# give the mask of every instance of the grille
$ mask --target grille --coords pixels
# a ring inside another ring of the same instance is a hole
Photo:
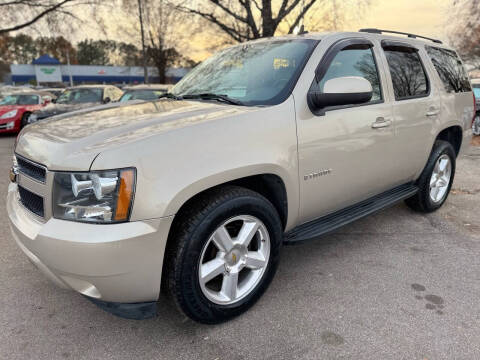
[[[45,183],[46,172],[45,168],[39,165],[37,165],[29,161],[27,161],[17,156],[17,161],[19,169],[20,172],[34,179],[43,183]]]
[[[28,190],[18,185],[18,189],[21,203],[29,210],[40,217],[44,217],[44,209],[43,198],[40,196],[31,192]]]

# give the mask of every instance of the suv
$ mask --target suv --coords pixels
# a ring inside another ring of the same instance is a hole
[[[385,35],[383,30],[369,29],[362,32],[296,35],[252,41],[223,50],[191,71],[170,92],[157,101],[132,104],[115,104],[108,108],[65,114],[25,128],[17,139],[7,205],[13,236],[21,249],[43,273],[60,286],[73,289],[115,315],[141,319],[154,315],[161,289],[169,293],[186,316],[203,323],[220,323],[245,311],[265,292],[277,269],[282,244],[295,244],[326,234],[343,225],[403,200],[418,212],[433,212],[444,204],[452,184],[457,156],[470,141],[474,106],[471,85],[457,54],[439,42]]]

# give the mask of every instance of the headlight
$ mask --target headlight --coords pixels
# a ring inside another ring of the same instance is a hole
[[[0,116],[0,119],[6,119],[11,118],[17,115],[18,110],[15,109],[3,114],[3,115]]]
[[[100,223],[128,222],[132,206],[135,188],[136,174],[135,169],[129,168],[127,169],[102,171],[85,173],[56,173],[54,177],[53,196],[53,217],[66,220]]]

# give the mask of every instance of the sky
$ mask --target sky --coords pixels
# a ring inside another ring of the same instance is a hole
[[[373,27],[408,32],[430,37],[437,38],[447,41],[445,30],[447,19],[447,11],[450,0],[376,0],[367,12],[366,12],[362,27]]]
[[[361,17],[350,23],[340,30],[351,31],[356,31],[360,28],[372,27],[391,30],[403,31],[440,39],[448,43],[446,32],[448,4],[453,0],[370,0],[371,4]],[[137,14],[132,14],[126,18],[124,14],[111,8],[99,12],[100,17],[105,19],[105,31],[95,30],[96,24],[90,20],[91,13],[83,11],[76,14],[84,18],[84,23],[77,26],[75,31],[67,34],[61,34],[74,43],[86,38],[99,39],[109,38],[133,43],[139,45],[140,37],[133,28],[137,25]],[[211,29],[206,32],[197,32],[191,36],[181,45],[180,52],[196,61],[202,60],[211,54],[212,49],[208,49],[209,41],[213,35]],[[38,30],[29,30],[32,35],[39,35]],[[57,34],[49,32],[42,35],[52,36]],[[129,31],[122,31],[122,26],[125,30],[129,27]]]

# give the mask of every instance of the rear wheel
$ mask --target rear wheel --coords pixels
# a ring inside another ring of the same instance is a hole
[[[434,145],[432,152],[426,166],[417,183],[419,187],[419,192],[412,197],[406,200],[406,204],[414,210],[422,212],[432,212],[441,207],[447,198],[453,182],[456,162],[456,154],[451,144],[445,141],[437,140]]]
[[[181,215],[174,227],[173,238],[169,240],[167,279],[170,293],[181,310],[192,319],[204,323],[218,323],[229,319],[242,313],[255,303],[269,285],[276,271],[283,234],[281,222],[276,210],[270,202],[262,196],[252,191],[242,188],[231,186],[214,190],[201,196],[188,211]]]

